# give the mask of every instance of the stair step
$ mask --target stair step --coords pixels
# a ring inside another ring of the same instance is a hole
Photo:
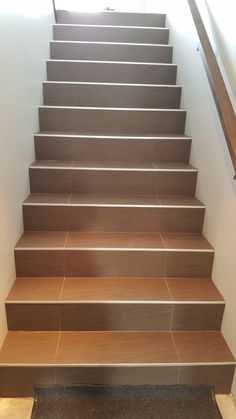
[[[41,131],[50,131],[78,133],[96,134],[99,132],[102,134],[123,134],[127,135],[132,134],[142,135],[149,134],[154,135],[161,134],[184,134],[186,114],[185,110],[177,109],[172,109],[126,108],[81,107],[39,106],[39,122]]]
[[[90,163],[42,161],[36,161],[30,168],[30,177],[31,193],[93,194],[146,195],[194,195],[195,191],[197,175],[197,170],[189,165],[167,164],[137,163],[116,163],[104,162]]]
[[[169,84],[175,85],[176,80],[177,66],[174,64],[122,62],[114,61],[116,62],[108,61],[103,62],[83,60],[47,60],[47,79],[53,81],[98,82],[124,83]]]
[[[191,145],[191,138],[184,136],[174,136],[170,137],[166,136],[158,137],[107,136],[91,135],[49,134],[39,133],[35,137],[35,151],[37,160],[92,161],[120,161],[127,162],[132,161],[149,162],[153,161],[167,163],[188,163]]]
[[[24,232],[15,249],[15,256],[17,277],[26,276],[113,276],[145,276],[178,277],[210,277],[213,263],[214,251],[210,245],[201,234],[142,233],[122,233],[62,232]]]
[[[158,44],[132,43],[98,42],[78,41],[50,41],[50,59],[69,60],[84,60],[107,61],[121,61],[138,62],[171,63],[172,61],[172,51],[173,47],[169,45]]]
[[[175,197],[139,196],[123,196],[64,195],[32,194],[23,202],[23,208],[24,226],[25,230],[35,230],[84,231],[118,231],[151,232],[159,231],[195,233],[201,232],[205,213],[205,207],[196,198],[190,197],[179,198]]]
[[[225,303],[218,291],[211,281],[207,279],[174,279],[166,280],[162,278],[78,278],[18,278],[15,283],[6,301],[6,310],[9,330],[145,330],[220,330]]]
[[[157,85],[117,84],[69,82],[44,82],[43,87],[44,105],[54,106],[71,106],[94,107],[98,106],[102,107],[149,108],[176,109],[180,107],[181,86],[168,85]]]
[[[67,24],[72,24],[105,25],[120,25],[133,26],[156,27],[164,27],[166,14],[140,13],[131,13],[113,12],[87,13],[83,13],[75,12],[64,10],[57,10],[57,19],[58,23]]]
[[[27,396],[32,395],[34,385],[66,384],[71,383],[124,384],[208,384],[215,385],[217,393],[229,393],[233,379],[235,360],[220,332],[216,331],[204,332],[137,332],[133,331],[95,332],[68,332],[35,332],[9,332],[0,353],[0,396]]]
[[[56,40],[79,41],[89,41],[110,42],[144,43],[151,44],[168,44],[169,36],[169,29],[165,28],[152,27],[128,26],[97,25],[75,24],[55,24],[53,27],[53,39]]]

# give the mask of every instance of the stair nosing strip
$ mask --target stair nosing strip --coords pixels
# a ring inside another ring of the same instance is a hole
[[[165,66],[172,66],[177,67],[177,64],[173,63],[161,63],[145,62],[125,61],[97,60],[87,60],[59,59],[54,59],[50,58],[52,59],[46,59],[46,62],[67,62],[86,63],[92,63],[111,64],[115,64],[142,65],[146,65]]]
[[[70,166],[66,167],[56,166],[55,167],[49,166],[30,166],[30,169],[37,170],[35,169],[46,170],[75,170],[90,171],[117,171],[138,172],[192,172],[196,173],[199,171],[196,169],[170,169],[150,168],[113,168],[97,167],[99,168],[93,167],[80,167]]]
[[[145,112],[173,112],[186,113],[186,110],[178,108],[133,108],[113,107],[98,107],[70,106],[66,106],[46,105],[41,105],[37,108],[42,109],[63,109],[67,110],[70,109],[85,110],[89,110],[110,111],[126,111]]]
[[[155,363],[151,362],[147,363],[109,363],[103,364],[99,363],[72,363],[68,364],[62,363],[21,363],[17,362],[13,363],[6,363],[0,362],[0,367],[8,367],[12,366],[17,367],[59,367],[57,368],[66,367],[98,367],[102,368],[107,367],[128,367],[126,368],[135,367],[153,367],[176,366],[181,366],[185,367],[192,366],[206,366],[210,365],[211,366],[232,365],[236,365],[236,361],[231,361],[213,362],[207,361],[205,362],[187,362],[189,363],[183,362],[169,362]]]
[[[60,27],[64,26],[69,27],[90,27],[115,28],[134,29],[140,29],[157,30],[169,31],[169,28],[159,26],[155,27],[148,26],[150,27],[143,26],[139,26],[121,25],[106,25],[100,24],[102,25],[96,24],[85,24],[67,23],[55,23],[54,22],[53,27]]]
[[[49,133],[39,133],[35,134],[35,136],[44,137],[58,137],[62,138],[66,137],[73,138],[82,138],[97,139],[95,138],[102,139],[117,139],[124,140],[128,139],[149,140],[153,141],[157,140],[189,140],[187,141],[192,140],[192,137],[184,136],[166,136],[168,137],[158,136],[153,137],[151,136],[137,136],[111,135],[96,135],[68,134],[60,134],[60,132],[57,134],[53,133],[52,135],[49,131]]]
[[[127,304],[152,305],[152,304],[159,305],[224,305],[227,303],[223,300],[209,300],[211,301],[203,300],[198,301],[186,300],[128,300],[6,300],[4,304],[20,304],[18,305],[24,304],[28,305],[35,304],[43,305],[44,304],[48,305],[51,304],[63,304],[67,305],[74,304],[118,304],[116,305],[123,304]]]
[[[128,247],[130,248],[122,247],[116,247],[118,248],[112,247],[84,247],[76,246],[72,247],[68,246],[64,247],[59,247],[61,246],[56,247],[50,246],[40,247],[19,247],[15,247],[15,251],[41,251],[45,250],[66,251],[107,251],[134,252],[138,251],[139,252],[143,251],[148,252],[178,252],[209,253],[214,253],[216,250],[209,248],[210,249],[200,248],[193,249],[191,248],[182,248],[178,249],[172,248],[154,248]]]
[[[88,82],[68,81],[61,81],[53,80],[55,81],[46,80],[42,82],[44,83],[42,84],[63,84],[88,85],[92,85],[111,86],[116,86],[121,87],[119,86],[130,87],[148,87],[165,88],[169,88],[180,89],[182,85],[173,84],[175,85],[167,84],[152,84],[132,83],[117,83],[95,82]]]
[[[167,44],[155,44],[143,43],[117,42],[96,41],[86,41],[66,40],[51,40],[50,43],[68,43],[73,44],[71,43],[78,44],[90,44],[109,45],[120,45],[131,46],[158,47],[170,49],[174,48],[173,47],[173,45]]]
[[[114,208],[112,207],[119,208],[162,208],[187,209],[205,209],[207,208],[203,205],[176,205],[146,204],[93,204],[87,203],[89,204],[83,203],[61,203],[37,203],[23,202],[22,205],[25,206],[49,206],[68,207],[66,206],[73,207],[105,207]]]

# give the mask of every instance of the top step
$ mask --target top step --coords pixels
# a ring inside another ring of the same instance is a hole
[[[116,25],[131,26],[154,27],[165,27],[165,14],[139,13],[132,13],[110,12],[86,13],[81,13],[64,10],[57,10],[57,23],[75,24],[102,25]]]

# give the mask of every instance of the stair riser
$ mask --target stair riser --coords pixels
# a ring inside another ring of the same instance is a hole
[[[118,250],[60,250],[55,248],[55,250],[15,250],[16,272],[18,277],[30,276],[35,277],[45,276],[53,277],[66,276],[70,277],[81,276],[87,277],[102,276],[135,276],[140,277],[144,276],[171,277],[201,277],[206,278],[211,276],[214,253],[206,251],[202,252],[198,251],[150,251],[142,250],[138,251]]]
[[[44,105],[54,106],[62,106],[109,107],[132,108],[145,108],[178,109],[180,105],[181,87],[163,87],[122,86],[116,85],[111,86],[97,85],[83,85],[55,83],[46,83],[43,85]]]
[[[57,19],[58,23],[64,24],[68,23],[69,24],[109,25],[139,26],[150,27],[165,27],[165,14],[157,14],[147,13],[143,14],[139,13],[120,13],[115,12],[91,13],[82,13],[58,10],[57,11]]]
[[[104,134],[128,134],[141,135],[150,134],[154,135],[161,134],[184,134],[186,113],[185,111],[177,110],[138,111],[134,110],[128,110],[94,109],[58,108],[54,108],[40,107],[39,112],[40,131],[45,131],[81,133],[95,134],[99,133]]]
[[[54,25],[53,30],[53,39],[56,40],[81,41],[115,42],[141,43],[154,44],[168,44],[169,36],[169,30],[162,28],[155,29],[135,28],[118,28],[114,26],[112,27],[75,26],[67,25]]]
[[[163,366],[121,367],[77,367],[73,366],[69,367],[49,367],[36,367],[32,366],[22,367],[18,366],[0,367],[0,397],[27,397],[34,395],[34,386],[41,386],[57,384],[59,385],[88,384],[108,384],[112,385],[119,384],[135,385],[142,384],[173,385],[177,384],[198,385],[214,385],[217,394],[226,394],[230,393],[234,374],[234,365],[214,365],[196,366],[192,365],[188,366],[168,366],[168,364]]]
[[[195,233],[200,233],[202,229],[205,210],[202,208],[142,208],[129,207],[131,208],[97,207],[55,206],[49,206],[23,205],[24,227],[25,230],[40,231],[49,230],[68,231],[86,231],[129,232],[172,232]]]
[[[32,331],[43,330],[84,331],[88,330],[93,331],[130,330],[160,331],[173,330],[177,331],[181,330],[185,331],[202,330],[220,330],[224,309],[224,304],[163,304],[159,303],[155,304],[136,304],[122,303],[118,304],[112,303],[107,304],[101,303],[100,304],[92,303],[42,304],[32,303],[34,304],[14,304],[8,303],[6,306],[8,325],[8,329],[14,331],[21,330]]]
[[[55,41],[50,42],[51,59],[70,60],[85,60],[108,61],[140,62],[165,63],[172,63],[172,47],[164,45],[159,46],[149,45],[128,45],[110,44],[86,43]]]
[[[91,161],[102,162],[140,162],[183,163],[188,163],[189,159],[191,144],[191,140],[187,139],[180,140],[176,139],[169,140],[165,139],[155,140],[144,140],[106,139],[101,139],[97,138],[93,139],[88,138],[52,137],[48,136],[42,137],[35,135],[35,151],[37,160],[51,160],[74,161],[87,162]]]
[[[47,79],[54,81],[102,82],[111,83],[127,83],[150,84],[169,84],[174,85],[176,81],[176,77],[177,67],[174,65],[159,65],[131,64],[107,63],[72,62],[54,61],[49,60],[47,63]]]
[[[100,170],[84,170],[62,169],[35,169],[30,169],[30,177],[31,193],[38,193],[94,194],[155,195],[194,195],[196,186],[197,171],[185,172],[177,171],[170,172],[160,171],[156,172],[146,171],[122,171]]]

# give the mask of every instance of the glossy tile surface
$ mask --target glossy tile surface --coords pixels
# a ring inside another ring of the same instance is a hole
[[[79,334],[74,332],[62,332],[57,357],[57,363],[66,363],[70,364],[79,363],[83,364],[90,363],[106,364],[123,363],[139,363],[162,362],[177,362],[177,355],[170,334],[166,332],[80,332]]]
[[[24,332],[20,331],[18,332],[8,332],[6,339],[0,352],[0,363],[28,364],[49,364],[55,362],[55,357],[57,345],[58,344],[59,332]]]
[[[210,279],[196,278],[192,278],[191,281],[187,278],[174,278],[168,279],[167,277],[166,281],[171,294],[174,300],[181,301],[185,300],[196,301],[223,301],[223,298],[212,281]]]
[[[29,248],[29,249],[33,247],[40,248],[59,248],[64,247],[66,241],[67,233],[62,231],[63,232],[58,232],[52,231],[54,232],[39,231],[41,232],[24,232],[24,233],[18,242],[16,246],[16,249],[25,248]]]
[[[207,241],[201,234],[185,234],[165,233],[161,233],[161,236],[163,240],[165,248],[170,249],[212,249],[212,247]]]
[[[120,300],[139,300],[143,301],[161,300],[167,301],[171,299],[168,289],[163,278],[157,278],[113,277],[115,278],[97,277],[92,278],[86,277],[79,277],[73,278],[66,278],[61,296],[62,300]]]
[[[66,248],[135,248],[157,248],[155,249],[163,248],[163,245],[159,233],[103,233],[85,233],[69,232],[68,238],[66,244]]]
[[[227,346],[220,332],[173,332],[173,335],[180,361],[181,362],[230,362],[234,361],[234,357]]]
[[[40,278],[35,277],[31,278],[17,278],[8,296],[6,301],[37,301],[58,300],[60,296],[62,289],[64,278],[62,277],[55,278],[39,277]]]

